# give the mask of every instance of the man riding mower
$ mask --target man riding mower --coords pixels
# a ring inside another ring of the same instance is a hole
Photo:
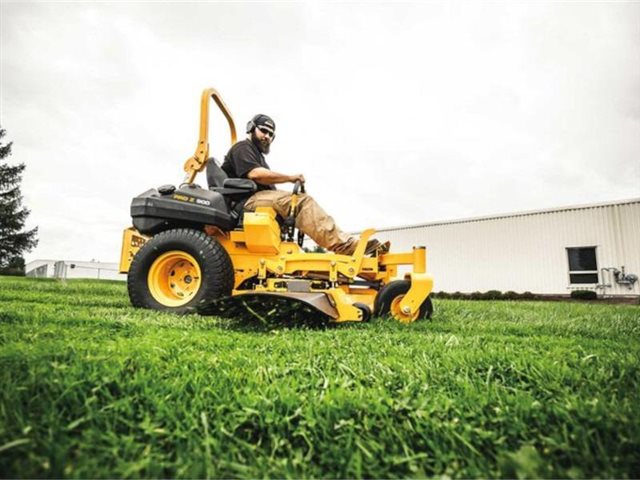
[[[374,230],[366,230],[356,239],[342,232],[313,199],[304,193],[304,177],[284,175],[270,170],[263,157],[275,135],[275,123],[266,115],[256,115],[247,126],[248,139],[237,143],[235,125],[229,111],[217,92],[212,88],[204,90],[201,99],[200,135],[195,154],[185,162],[186,181],[178,187],[167,185],[151,189],[134,198],[131,205],[132,227],[124,231],[120,271],[128,274],[128,291],[133,306],[180,313],[196,312],[207,313],[216,312],[216,306],[229,300],[276,299],[306,304],[332,321],[367,321],[372,315],[381,316],[389,315],[404,323],[431,316],[433,309],[429,296],[434,281],[426,271],[426,248],[415,246],[411,252],[389,254],[388,245],[371,238]],[[215,101],[229,123],[232,147],[222,167],[209,156],[208,131],[210,98]],[[304,230],[320,245],[334,251],[330,253],[308,253],[303,250]],[[197,174],[207,168],[208,190],[193,183]],[[294,182],[292,194],[273,189],[273,184]],[[396,278],[401,264],[412,268],[401,280]]]

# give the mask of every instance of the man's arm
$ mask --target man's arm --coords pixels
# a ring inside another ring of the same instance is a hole
[[[288,175],[272,171],[262,167],[256,167],[249,171],[247,175],[248,178],[258,183],[265,185],[271,185],[285,183],[295,183],[296,181],[305,182],[304,176],[302,174]]]

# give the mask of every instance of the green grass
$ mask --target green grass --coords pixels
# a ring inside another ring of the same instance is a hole
[[[406,326],[385,319],[324,329],[264,329],[249,319],[232,321],[198,316],[181,317],[130,308],[123,283],[91,281],[58,281],[0,277],[0,477],[405,477],[597,477],[640,478],[640,308],[636,306],[530,302],[480,302],[435,300],[435,319]]]

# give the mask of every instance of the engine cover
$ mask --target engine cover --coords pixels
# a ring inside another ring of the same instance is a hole
[[[201,188],[195,185],[188,185],[174,190],[168,189],[163,187],[161,191],[155,188],[148,190],[134,198],[133,198],[130,209],[134,227],[142,234],[153,234],[168,228],[189,226],[214,225],[225,231],[233,229],[235,221],[230,214],[223,196],[219,193]]]

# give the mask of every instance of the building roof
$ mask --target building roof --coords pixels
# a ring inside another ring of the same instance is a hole
[[[508,218],[515,217],[528,216],[577,210],[584,210],[612,206],[640,203],[640,198],[628,199],[597,203],[567,206],[538,210],[526,211],[475,217],[471,217],[459,219],[429,222],[425,223],[404,225],[375,229],[380,232],[411,229],[441,225],[458,224]]]

